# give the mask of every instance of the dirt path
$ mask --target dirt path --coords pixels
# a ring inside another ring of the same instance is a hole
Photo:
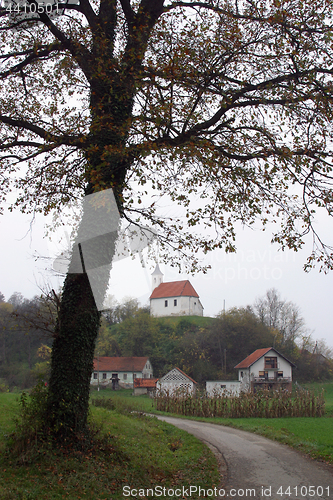
[[[158,418],[178,427],[215,446],[224,457],[227,467],[227,477],[224,488],[220,493],[220,498],[252,498],[270,500],[333,500],[333,467],[318,463],[288,447],[252,433],[208,423],[162,416],[158,416]]]

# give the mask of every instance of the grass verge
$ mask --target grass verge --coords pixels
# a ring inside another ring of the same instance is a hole
[[[232,427],[259,434],[271,439],[288,445],[308,455],[317,460],[333,464],[333,382],[327,382],[323,383],[317,383],[307,384],[305,388],[319,392],[324,389],[326,412],[325,417],[315,418],[310,417],[278,418],[238,418],[233,419],[211,418],[183,417],[179,415],[173,415],[178,418],[189,418],[201,421],[207,421],[213,423]],[[152,400],[146,396],[133,397],[131,391],[110,391],[107,390],[98,392],[103,397],[111,397],[115,405],[125,406],[131,403],[140,411],[144,411],[156,414],[172,415],[168,413],[158,412],[152,405]]]
[[[123,487],[127,485],[133,488],[153,488],[157,486],[172,488],[194,485],[209,488],[217,486],[219,480],[216,459],[208,448],[192,436],[152,417],[146,417],[137,412],[129,413],[130,407],[119,409],[110,410],[100,407],[91,407],[91,420],[101,429],[100,434],[103,438],[98,445],[84,452],[70,452],[66,449],[58,450],[32,442],[30,452],[18,456],[8,449],[9,432],[13,430],[12,418],[17,411],[18,403],[16,394],[0,394],[0,430],[1,434],[0,463],[0,500],[56,500],[60,499],[123,500]]]

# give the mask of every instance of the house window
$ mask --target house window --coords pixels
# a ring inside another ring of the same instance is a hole
[[[137,377],[136,373],[133,373],[133,379],[136,378],[137,378]]]
[[[107,378],[107,374],[105,373],[104,372],[102,376],[104,380]]]
[[[244,375],[242,370],[240,373],[240,377],[243,378]]]
[[[283,378],[283,371],[278,371],[277,374],[277,378]]]
[[[265,372],[263,371],[259,371],[259,376],[260,378],[264,378],[265,376]]]
[[[125,372],[123,375],[123,380],[127,380],[127,375]]]
[[[165,307],[168,307],[168,300],[165,300]]]
[[[224,389],[226,388],[226,385],[225,384],[221,384],[221,388]]]
[[[275,369],[278,367],[277,364],[277,357],[265,357],[265,369],[270,369],[268,368]]]
[[[95,379],[97,379],[97,374],[98,373],[94,372],[93,377]]]
[[[177,299],[174,299],[174,306],[177,306]]]

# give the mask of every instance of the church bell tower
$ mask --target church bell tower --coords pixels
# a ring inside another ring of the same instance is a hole
[[[159,266],[158,262],[154,271],[152,274],[152,291],[162,283],[163,283],[163,274],[160,269]]]

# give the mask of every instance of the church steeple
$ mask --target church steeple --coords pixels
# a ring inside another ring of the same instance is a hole
[[[163,274],[160,269],[159,266],[158,262],[154,271],[152,274],[152,291],[162,283],[163,283]]]

